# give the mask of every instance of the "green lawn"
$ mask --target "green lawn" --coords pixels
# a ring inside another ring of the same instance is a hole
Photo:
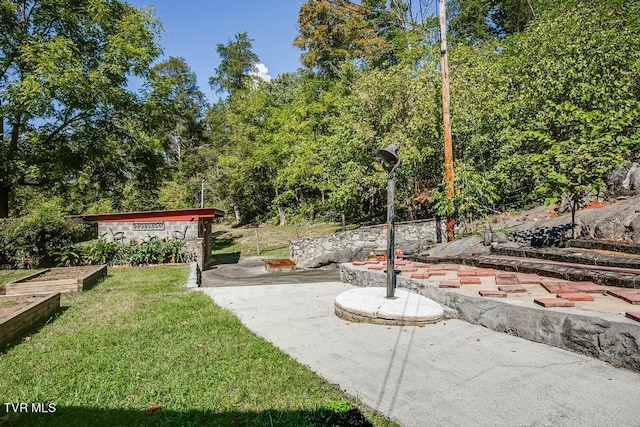
[[[34,273],[39,270],[0,270],[0,284],[6,283],[14,280],[19,279],[28,275]]]
[[[0,409],[0,419],[10,424],[51,426],[86,425],[124,426],[135,425],[253,425],[257,426],[366,425],[357,404],[345,396],[341,391],[248,330],[229,312],[218,307],[204,294],[183,289],[188,270],[186,266],[110,270],[106,280],[87,292],[63,295],[63,309],[54,321],[44,326],[28,340],[7,349],[0,357],[0,403],[39,403],[55,405],[55,413],[36,415],[6,414],[4,404]],[[373,413],[365,414],[374,425],[391,425],[388,421]],[[160,410],[148,411],[151,405],[159,405]]]

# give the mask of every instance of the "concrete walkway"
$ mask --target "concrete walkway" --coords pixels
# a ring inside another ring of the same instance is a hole
[[[614,367],[603,362],[549,346],[531,342],[458,320],[449,320],[423,327],[404,327],[349,323],[334,315],[334,299],[340,293],[354,287],[338,282],[207,288],[200,288],[219,305],[234,312],[247,327],[345,391],[404,426],[640,426],[640,374]]]

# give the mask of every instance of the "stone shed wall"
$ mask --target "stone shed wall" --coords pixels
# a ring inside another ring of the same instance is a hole
[[[113,236],[120,232],[123,232],[124,242],[127,243],[131,240],[140,241],[150,237],[167,238],[176,238],[189,240],[198,238],[198,221],[164,221],[158,220],[156,221],[142,221],[120,222],[122,221],[102,222],[98,222],[98,237],[108,241],[113,241]],[[150,224],[163,224],[163,230],[157,230]],[[183,235],[186,229],[186,236]],[[144,227],[139,225],[144,223]]]
[[[303,238],[290,241],[290,257],[299,267],[306,268],[365,259],[370,253],[378,251],[386,251],[386,224],[379,225],[363,227],[353,230],[335,233],[331,235],[312,238]],[[439,236],[445,236],[445,222],[440,223],[435,220],[425,220],[410,222],[396,223],[395,245],[396,249],[401,249],[405,254],[418,253],[422,251],[439,240],[437,230],[439,223],[441,232]]]
[[[199,237],[199,221],[168,221],[156,220],[154,221],[130,221],[124,222],[120,221],[102,222],[98,222],[98,237],[106,241],[110,242],[114,241],[114,237],[121,237],[122,244],[128,244],[131,240],[136,241],[148,240],[151,237],[176,239],[185,240],[185,245],[192,257],[198,264],[201,270],[204,264],[204,245],[203,238]],[[156,228],[162,228],[161,223],[164,227],[163,231]]]

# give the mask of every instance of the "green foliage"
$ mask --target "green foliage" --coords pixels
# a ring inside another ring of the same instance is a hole
[[[558,198],[565,195],[575,201],[589,191],[598,190],[604,185],[606,174],[629,157],[637,140],[636,132],[640,122],[639,85],[640,41],[640,8],[636,2],[595,2],[589,8],[571,4],[559,6],[531,23],[528,29],[511,40],[504,55],[504,71],[511,76],[507,89],[512,102],[507,112],[510,119],[508,130],[510,135],[502,155],[513,153],[521,154],[531,165],[534,190],[543,197]]]
[[[230,94],[238,90],[246,89],[253,80],[252,73],[256,72],[256,65],[259,61],[259,57],[252,51],[252,45],[253,39],[249,38],[247,32],[243,32],[235,35],[234,40],[230,40],[225,44],[217,44],[216,49],[221,59],[220,65],[216,68],[215,73],[209,80],[211,87],[219,92],[226,92]]]
[[[378,35],[372,21],[367,19],[367,15],[373,12],[368,6],[367,1],[359,4],[344,0],[311,0],[301,4],[299,13],[298,24],[300,34],[296,36],[293,44],[304,51],[301,58],[302,63],[308,68],[317,70],[320,74],[328,76],[336,76],[344,62],[368,58],[384,44],[384,39]]]
[[[466,224],[475,219],[484,219],[492,210],[495,203],[498,199],[496,186],[490,181],[486,175],[479,172],[470,165],[462,163],[456,165],[454,173],[455,192],[452,198],[446,196],[446,183],[443,182],[440,189],[433,191],[432,196],[432,201],[434,205],[434,210],[437,215],[443,217],[454,215],[461,223]]]
[[[82,252],[73,246],[66,246],[56,251],[55,250],[54,255],[58,266],[63,267],[77,266],[82,264]]]
[[[84,254],[83,258],[88,265],[99,265],[108,264],[110,265],[124,263],[124,252],[121,246],[114,242],[106,242],[100,239],[93,243],[86,244],[81,246],[81,250]]]
[[[136,266],[141,265],[171,263],[181,263],[191,261],[191,256],[188,251],[183,240],[171,239],[160,239],[156,237],[152,237],[146,240],[138,242],[132,241],[123,246],[115,242],[107,242],[100,240],[65,248],[60,253],[59,262],[64,264],[70,253],[78,254],[75,262],[88,265],[99,265],[104,264],[113,265],[128,264]]]
[[[146,129],[161,141],[163,150],[171,164],[178,167],[184,156],[191,150],[200,145],[203,139],[203,131],[201,121],[205,102],[203,93],[198,88],[196,75],[192,71],[183,58],[169,57],[169,59],[153,66],[150,71],[149,86],[147,90],[145,108],[148,113],[145,120]]]
[[[11,193],[21,186],[38,186],[45,195],[63,195],[79,208],[104,196],[136,172],[145,156],[140,156],[140,141],[135,144],[130,140],[137,137],[131,130],[141,126],[132,125],[140,111],[139,99],[128,88],[128,77],[136,76],[144,79],[150,64],[160,52],[156,42],[158,23],[150,14],[121,1],[98,0],[86,2],[18,1],[2,1],[2,28],[0,42],[0,128],[0,216],[8,216],[7,202]]]
[[[401,143],[401,163],[396,172],[398,220],[413,220],[452,212],[466,223],[492,212],[568,197],[575,201],[580,195],[603,187],[607,173],[623,161],[637,160],[640,143],[640,3],[634,1],[462,0],[449,2],[452,34],[449,52],[452,128],[457,188],[453,199],[448,199],[440,188],[443,172],[440,65],[435,16],[417,16],[406,1],[364,0],[360,2],[312,0],[300,4],[299,31],[294,44],[302,49],[305,70],[279,76],[266,83],[251,76],[258,59],[245,32],[216,47],[221,60],[210,83],[226,97],[206,107],[194,74],[182,58],[174,57],[149,67],[157,51],[154,38],[157,24],[150,15],[116,1],[95,0],[82,9],[63,4],[56,11],[34,8],[32,26],[21,26],[16,2],[3,2],[0,47],[9,67],[0,86],[0,114],[4,117],[0,155],[0,216],[9,190],[14,215],[28,214],[30,197],[61,195],[68,210],[94,212],[211,206],[221,207],[242,224],[301,221],[382,222],[386,204],[386,177],[375,151],[391,143]],[[162,257],[153,244],[131,249],[136,264]],[[140,95],[129,92],[124,82],[131,73],[148,79]],[[58,253],[63,263],[81,263],[74,251]],[[29,31],[44,30],[43,43],[33,43]],[[48,19],[61,25],[59,33],[46,32]],[[200,185],[205,180],[204,202],[200,200]]]
[[[82,222],[65,220],[62,207],[59,199],[36,202],[32,207],[31,212],[19,219],[0,221],[0,266],[14,268],[53,267],[56,256],[64,257],[65,262],[76,262],[78,258],[64,248],[85,235],[88,227]]]

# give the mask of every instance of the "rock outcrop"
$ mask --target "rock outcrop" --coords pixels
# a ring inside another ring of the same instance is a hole
[[[640,195],[622,200],[619,200],[600,208],[579,210],[576,214],[576,225],[577,237],[587,239],[601,239],[640,243]],[[571,238],[572,231],[571,222],[571,216],[567,214],[558,217],[520,225],[510,230],[509,234],[512,241],[522,244],[534,246],[556,246]]]

